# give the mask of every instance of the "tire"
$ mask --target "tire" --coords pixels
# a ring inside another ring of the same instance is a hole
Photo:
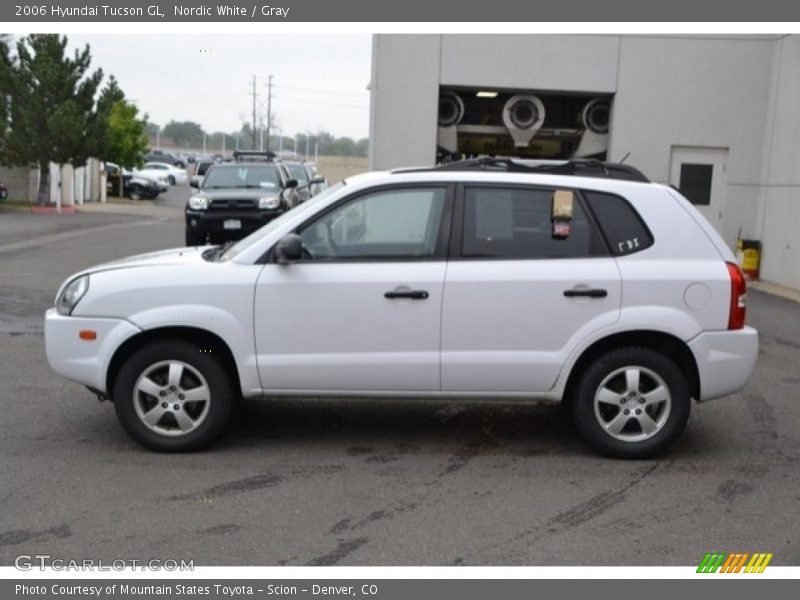
[[[577,384],[573,412],[576,425],[586,440],[601,453],[618,458],[641,459],[652,457],[664,451],[676,441],[684,430],[690,414],[691,402],[688,382],[683,372],[670,358],[649,348],[633,347],[611,351],[602,355],[583,372]]]
[[[142,195],[139,189],[132,189],[130,193],[130,198],[137,201],[142,199]]]
[[[224,429],[229,419],[237,394],[231,378],[214,354],[202,352],[199,346],[180,340],[166,340],[152,343],[133,353],[121,367],[113,387],[113,400],[118,419],[125,430],[136,442],[149,449],[164,452],[181,452],[201,450],[214,442]]]
[[[174,176],[173,175],[169,175],[168,178],[168,182],[170,185],[171,186],[175,186],[176,184],[176,180]]]
[[[201,246],[205,244],[206,238],[205,234],[189,228],[187,226],[185,233],[185,238],[186,246],[192,247],[193,246]]]

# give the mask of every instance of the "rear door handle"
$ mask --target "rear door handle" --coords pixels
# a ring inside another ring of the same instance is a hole
[[[563,295],[568,298],[577,297],[604,298],[608,295],[607,290],[603,289],[572,289],[563,291]]]
[[[429,293],[424,290],[411,290],[399,288],[392,291],[385,292],[384,296],[388,299],[404,299],[423,300],[429,298]]]

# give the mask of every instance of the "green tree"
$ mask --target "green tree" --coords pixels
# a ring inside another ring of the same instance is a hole
[[[9,45],[9,36],[5,34],[0,35],[0,164],[4,163],[3,158],[8,128],[10,105],[11,76],[13,68]]]
[[[106,144],[107,152],[104,159],[126,166],[141,166],[143,159],[148,147],[148,138],[146,130],[146,116],[140,118],[138,108],[134,105],[124,100],[118,100],[111,108],[108,121]]]
[[[88,44],[82,51],[76,50],[72,59],[66,55],[67,37],[54,34],[33,34],[17,41],[17,54],[9,79],[10,102],[9,123],[4,158],[9,163],[22,166],[36,164],[40,170],[39,202],[46,203],[49,198],[49,162],[83,165],[90,155],[94,145],[88,133],[92,123],[95,98],[102,76],[102,70],[90,71],[91,56]]]
[[[109,155],[109,141],[108,124],[112,109],[117,102],[125,101],[125,96],[113,75],[112,75],[98,98],[95,112],[91,119],[88,134],[94,146],[92,154],[102,160],[113,160]]]
[[[175,146],[182,147],[190,147],[195,148],[202,147],[204,132],[200,124],[190,121],[184,121],[180,122],[172,120],[161,131],[161,136],[171,138]]]

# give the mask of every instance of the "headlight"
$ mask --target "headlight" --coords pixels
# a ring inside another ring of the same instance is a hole
[[[62,290],[56,301],[57,313],[64,315],[70,315],[79,301],[85,294],[89,286],[89,275],[84,275],[69,282]]]
[[[273,209],[278,208],[280,204],[280,200],[279,196],[273,196],[269,197],[263,197],[259,199],[258,205],[259,209]]]
[[[192,196],[189,200],[189,207],[194,210],[203,210],[207,209],[208,205],[208,198],[201,196]]]

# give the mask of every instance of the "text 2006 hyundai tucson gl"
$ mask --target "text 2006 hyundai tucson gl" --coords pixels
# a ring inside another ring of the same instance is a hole
[[[47,311],[45,335],[48,360],[56,372],[112,400],[123,428],[140,444],[161,451],[198,449],[211,443],[224,429],[233,404],[243,398],[275,395],[463,399],[568,402],[580,433],[600,452],[620,457],[648,457],[670,446],[684,430],[692,405],[735,393],[745,385],[755,366],[758,349],[757,331],[745,325],[746,283],[730,249],[697,210],[674,189],[650,182],[632,167],[608,164],[546,163],[535,165],[477,160],[435,168],[364,174],[336,185],[229,247],[178,248],[100,265],[71,276],[58,290],[55,307]]]

